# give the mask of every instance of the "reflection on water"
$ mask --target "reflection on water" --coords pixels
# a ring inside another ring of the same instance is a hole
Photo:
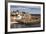
[[[40,27],[40,23],[38,24],[17,24],[13,23],[15,24],[11,24],[11,28],[25,28],[36,27]]]

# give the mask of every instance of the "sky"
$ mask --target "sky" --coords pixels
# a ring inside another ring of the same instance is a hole
[[[21,6],[11,5],[10,8],[11,11],[14,11],[19,10],[21,13],[22,11],[25,12],[33,14],[40,14],[41,13],[41,9],[40,6]]]

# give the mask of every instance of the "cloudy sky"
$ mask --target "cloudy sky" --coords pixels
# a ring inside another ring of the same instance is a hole
[[[10,8],[11,12],[12,11],[20,10],[18,11],[23,12],[21,11],[25,12],[35,14],[40,14],[41,13],[41,9],[40,6],[21,6],[11,5]]]

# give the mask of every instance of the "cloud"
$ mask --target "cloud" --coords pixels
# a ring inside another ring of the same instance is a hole
[[[29,6],[31,7],[27,6],[28,7],[24,6],[19,6],[11,5],[11,11],[14,11],[19,10],[21,13],[22,11],[34,14],[40,14],[42,12],[40,12],[41,10],[40,6]]]

